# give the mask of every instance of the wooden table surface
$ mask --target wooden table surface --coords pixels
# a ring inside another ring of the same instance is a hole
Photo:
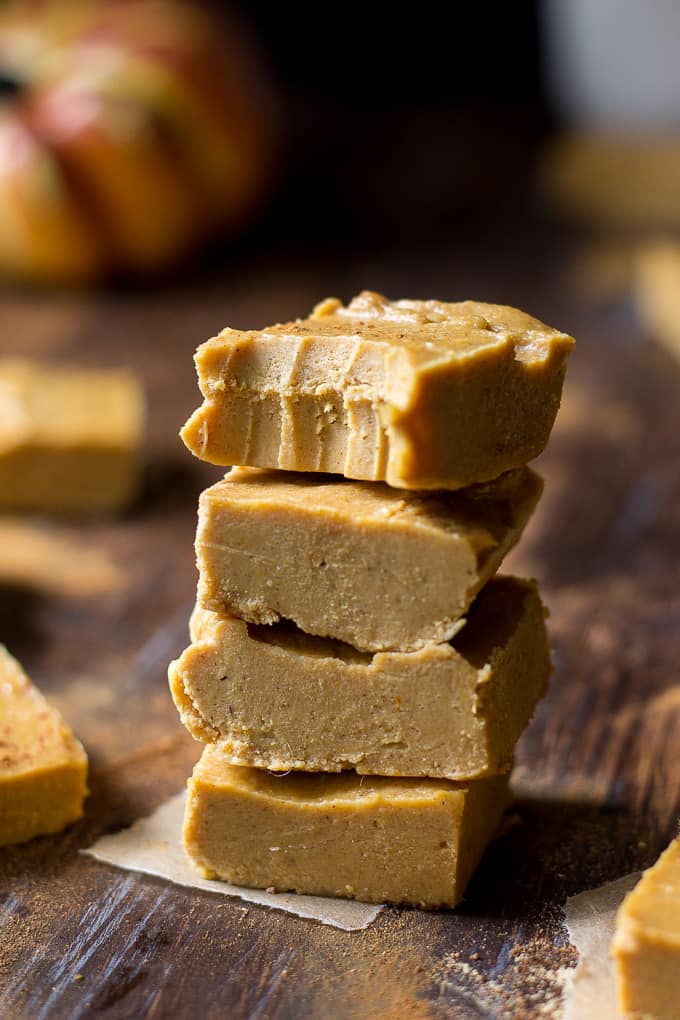
[[[46,295],[3,293],[0,351],[89,364],[131,364],[145,378],[151,407],[145,482],[138,504],[122,520],[88,523],[22,522],[29,545],[31,529],[45,531],[56,552],[0,588],[0,637],[67,717],[91,755],[91,792],[83,821],[60,835],[0,851],[0,1014],[2,1020],[99,1017],[244,1018],[533,1018],[558,1015],[560,969],[576,962],[562,920],[565,897],[649,864],[672,833],[680,808],[680,589],[680,366],[645,337],[628,295],[595,296],[576,272],[581,244],[541,231],[514,244],[509,233],[494,238],[472,236],[399,254],[376,250],[355,258],[250,254],[207,281],[134,293]],[[191,355],[196,344],[226,324],[250,328],[302,314],[329,292],[345,298],[366,285],[394,296],[472,297],[518,305],[577,337],[563,404],[550,446],[537,465],[547,480],[544,500],[508,567],[537,577],[548,606],[556,666],[552,687],[518,749],[518,803],[507,832],[488,852],[461,907],[455,913],[386,909],[366,932],[347,933],[260,907],[181,888],[85,859],[77,850],[147,814],[182,786],[200,750],[181,727],[167,689],[166,666],[185,644],[196,579],[192,546],[197,495],[219,472],[192,459],[177,439],[177,429],[198,400]],[[12,523],[0,520],[0,565],[7,551]]]

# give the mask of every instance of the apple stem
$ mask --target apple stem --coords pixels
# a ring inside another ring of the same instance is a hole
[[[9,99],[17,95],[21,91],[22,87],[21,83],[15,78],[0,71],[0,101]]]

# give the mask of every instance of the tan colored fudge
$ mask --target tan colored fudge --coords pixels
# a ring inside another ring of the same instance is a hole
[[[677,1020],[680,1015],[680,836],[672,842],[653,867],[646,871],[638,884],[627,896],[619,910],[613,944],[620,1008],[627,1020]]]
[[[257,626],[197,607],[192,620],[193,643],[169,669],[171,687],[181,718],[195,738],[205,743],[219,742],[229,763],[284,771],[290,769],[331,772],[352,768],[361,774],[468,779],[510,770],[515,745],[546,689],[550,671],[550,658],[543,609],[534,583],[496,577],[486,585],[470,609],[465,627],[449,644],[429,645],[415,652],[360,653],[346,644],[309,636],[288,625]]]
[[[456,906],[462,895],[486,845],[496,832],[508,799],[507,777],[493,777],[465,785],[436,780],[360,777],[353,773],[326,775],[295,773],[277,777],[265,771],[231,766],[216,746],[206,747],[190,781],[183,840],[188,855],[207,877],[220,878],[242,886],[353,898],[370,902],[406,903],[423,907]]]
[[[196,362],[204,402],[182,429],[182,438],[194,455],[215,464],[257,466],[307,472],[324,471],[409,489],[455,489],[491,479],[536,457],[546,444],[557,411],[572,338],[515,309],[469,301],[458,303],[404,300],[392,302],[375,293],[363,292],[345,308],[334,298],[319,304],[308,318],[256,331],[226,330],[197,349]]]
[[[412,649],[449,640],[460,626],[460,619],[475,596],[519,537],[540,496],[543,482],[526,467],[495,482],[463,493],[422,494],[395,490],[383,484],[240,468],[201,494],[196,545],[199,573],[198,602],[207,609],[224,611],[253,623],[273,623],[284,617],[307,633],[339,639],[361,650]]]
[[[652,243],[641,248],[634,261],[634,291],[637,309],[643,325],[653,338],[664,347],[671,356],[680,362],[680,244],[667,240]]]
[[[657,234],[680,227],[680,145],[675,131],[661,134],[645,129],[636,134],[628,130],[604,130],[597,126],[591,130],[569,132],[552,136],[544,155],[541,168],[542,189],[558,213],[586,223],[614,229],[616,238],[627,237],[626,231],[656,229]]]
[[[15,659],[0,644],[0,846],[26,841],[38,835],[55,833],[82,816],[83,801],[86,794],[87,758],[84,750],[58,713],[31,683]]]
[[[139,471],[139,452],[144,416],[144,401],[141,386],[133,375],[125,371],[64,369],[22,361],[0,361],[0,510],[68,513],[117,511],[127,505],[136,491]]]

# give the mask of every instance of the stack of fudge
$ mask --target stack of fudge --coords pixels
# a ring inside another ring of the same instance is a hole
[[[204,403],[184,427],[182,437],[193,454],[216,465],[239,465],[201,495],[196,546],[200,580],[189,648],[169,668],[171,691],[185,726],[206,747],[190,781],[183,837],[187,854],[205,875],[246,886],[432,907],[455,906],[509,803],[509,779],[515,747],[548,683],[550,659],[542,605],[534,582],[495,575],[505,555],[518,540],[541,494],[542,481],[527,465],[545,446],[558,408],[571,338],[512,308],[471,302],[395,301],[364,291],[346,307],[330,298],[305,319],[259,331],[226,330],[199,348],[196,360]]]

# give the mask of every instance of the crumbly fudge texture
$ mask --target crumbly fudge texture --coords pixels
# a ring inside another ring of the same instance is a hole
[[[628,894],[618,912],[613,948],[621,1013],[633,1020],[678,1020],[680,1004],[680,836],[672,842],[653,867],[646,871],[637,886]]]
[[[290,625],[254,625],[197,607],[192,620],[193,643],[169,669],[170,686],[182,720],[195,738],[205,743],[219,742],[229,763],[284,771],[288,769],[333,772],[351,768],[362,774],[468,779],[510,770],[515,744],[547,687],[551,663],[542,606],[534,583],[508,578],[493,578],[472,604],[465,627],[449,644],[429,645],[415,652],[360,653],[347,644],[307,635]]]
[[[82,815],[83,800],[86,794],[87,760],[85,752],[59,714],[31,683],[15,659],[0,644],[0,846],[23,842],[39,835],[57,832]]]
[[[185,443],[195,455],[212,463],[335,473],[351,478],[381,481],[405,489],[456,489],[492,479],[535,458],[546,445],[558,408],[572,338],[515,309],[470,301],[452,304],[435,301],[389,301],[377,293],[363,292],[346,307],[333,298],[322,302],[308,318],[258,331],[226,330],[197,349],[196,362],[204,402],[181,431]]]
[[[527,467],[464,493],[412,493],[379,483],[355,482],[329,477],[237,468],[201,495],[196,545],[199,574],[198,602],[202,607],[235,615],[249,622],[269,624],[285,618],[307,633],[339,639],[362,651],[409,650],[450,640],[473,598],[518,539],[540,496],[543,482]]]
[[[137,488],[140,444],[144,417],[144,402],[140,383],[130,373],[122,371],[67,370],[21,361],[0,361],[0,510],[69,513],[118,511],[131,500]]]
[[[207,877],[220,878],[242,886],[353,898],[365,901],[411,904],[423,907],[455,906],[463,896],[464,889],[489,840],[494,836],[509,798],[506,776],[479,780],[466,785],[437,780],[361,777],[352,772],[332,775],[293,773],[277,777],[265,771],[231,766],[217,746],[207,746],[190,780],[183,839],[187,853]]]

